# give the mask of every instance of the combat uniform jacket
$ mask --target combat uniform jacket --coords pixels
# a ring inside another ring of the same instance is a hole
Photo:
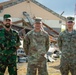
[[[12,29],[8,32],[8,30],[7,32],[4,28],[0,30],[0,55],[3,56],[1,55],[5,56],[3,55],[9,55],[14,53],[16,56],[16,46],[17,48],[20,44],[20,41],[17,31],[16,31]]]
[[[25,52],[28,56],[28,62],[30,62],[32,64],[42,61],[45,61],[42,59],[45,59],[44,56],[47,52],[49,48],[49,35],[44,31],[36,32],[33,30],[32,30],[26,34],[24,41],[24,46]]]
[[[8,31],[3,28],[3,29],[0,30],[0,75],[4,75],[4,73],[6,69],[7,65],[8,67],[8,69],[9,75],[17,75],[17,71],[16,62],[16,55],[17,57],[16,52],[18,46],[19,48],[20,42],[19,37],[17,32],[16,31],[12,29],[9,31]]]
[[[62,53],[62,56],[68,59],[69,57],[73,57],[73,60],[75,56],[76,58],[76,30],[74,30],[70,33],[66,30],[62,32],[61,32],[58,39],[58,44],[60,49]]]

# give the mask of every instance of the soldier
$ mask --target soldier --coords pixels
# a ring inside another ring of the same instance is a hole
[[[40,18],[36,18],[35,21],[34,25],[34,29],[28,32],[25,37],[24,42],[25,52],[28,57],[28,63],[27,74],[25,75],[36,75],[37,72],[36,72],[38,69],[38,75],[48,75],[47,69],[46,60],[44,56],[47,52],[49,48],[49,36],[46,32],[42,30],[42,19]]]
[[[6,69],[7,65],[8,67],[8,69],[9,75],[17,75],[17,71],[16,62],[16,51],[19,47],[20,43],[19,37],[17,31],[16,31],[11,28],[12,22],[11,15],[9,14],[4,14],[3,19],[4,19],[3,24],[4,29],[3,27],[0,31],[0,75],[4,75],[4,73]]]
[[[76,30],[73,29],[74,23],[75,25],[74,18],[75,17],[67,17],[66,26],[66,30],[60,33],[58,40],[58,44],[61,51],[62,52],[60,64],[60,70],[62,75],[68,75],[70,70],[71,74],[72,75],[76,75]]]

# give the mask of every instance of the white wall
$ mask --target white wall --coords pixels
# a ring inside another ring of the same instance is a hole
[[[52,28],[61,28],[61,25],[65,23],[66,22],[59,23],[59,20],[43,20],[43,22]]]

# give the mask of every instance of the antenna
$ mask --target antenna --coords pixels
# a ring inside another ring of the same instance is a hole
[[[64,14],[64,10],[60,15],[62,16]]]

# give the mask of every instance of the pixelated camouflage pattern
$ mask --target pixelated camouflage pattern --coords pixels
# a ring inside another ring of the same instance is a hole
[[[8,30],[7,32],[4,28],[0,30],[0,75],[4,75],[4,73],[6,69],[7,65],[8,67],[9,75],[17,75],[17,71],[16,62],[16,46],[19,46],[20,45],[20,41],[17,31],[16,31],[12,29],[8,32]]]
[[[41,62],[43,63],[39,63],[39,62],[34,64],[28,63],[27,74],[25,75],[36,75],[38,71],[38,75],[48,75],[47,68],[46,61]]]
[[[72,33],[69,33],[66,29],[65,31],[61,32],[58,38],[58,44],[61,51],[62,52],[60,66],[60,70],[62,75],[68,75],[70,69],[71,74],[74,75],[76,74],[76,31],[74,30],[73,29]]]
[[[47,70],[46,64],[46,60],[44,56],[47,52],[49,48],[49,38],[48,34],[44,31],[36,32],[33,30],[29,32],[28,32],[25,37],[24,42],[24,48],[25,52],[28,56],[28,66],[27,71],[28,69],[27,74],[28,75],[36,75],[36,71],[38,67],[38,69],[39,75],[48,75]],[[41,67],[41,71],[39,70]],[[39,68],[38,66],[39,64]],[[44,71],[46,72],[43,72]]]

